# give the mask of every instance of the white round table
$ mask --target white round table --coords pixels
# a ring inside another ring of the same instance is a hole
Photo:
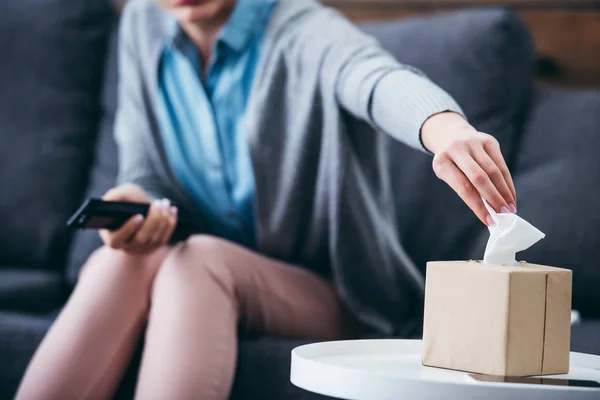
[[[568,386],[557,386],[529,384],[479,382],[471,378],[468,373],[428,367],[421,365],[422,342],[418,340],[390,340],[361,340],[326,342],[306,345],[295,348],[292,352],[291,371],[291,382],[299,387],[312,392],[347,400],[391,400],[414,399],[424,400],[451,399],[469,400],[473,399],[554,400],[572,399],[577,400],[600,400],[600,389]],[[600,356],[596,356],[571,352],[569,375],[554,375],[552,378],[565,378],[600,382]]]

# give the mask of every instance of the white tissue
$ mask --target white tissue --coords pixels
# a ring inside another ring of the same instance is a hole
[[[515,214],[496,213],[484,199],[483,201],[495,224],[494,226],[489,226],[490,236],[485,250],[483,262],[485,264],[519,265],[515,258],[517,253],[526,249],[545,237],[545,234],[526,221]]]

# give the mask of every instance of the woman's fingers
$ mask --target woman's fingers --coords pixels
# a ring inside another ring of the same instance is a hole
[[[116,231],[101,230],[100,235],[106,245],[115,249],[123,249],[128,242],[138,231],[141,227],[144,221],[144,217],[141,215],[136,215],[128,220],[123,226]]]
[[[142,227],[128,243],[126,243],[123,249],[128,252],[135,253],[145,253],[156,250],[155,249],[168,243],[174,231],[177,221],[177,213],[176,208],[172,206],[168,199],[154,201],[151,205],[146,220]]]
[[[508,204],[504,199],[486,172],[475,160],[471,154],[472,150],[466,145],[458,144],[451,149],[449,153],[452,160],[455,164],[463,173],[481,196],[486,199],[493,209],[499,212],[504,212],[508,211]],[[482,150],[482,146],[478,147]]]
[[[145,222],[141,228],[132,239],[129,247],[132,249],[136,248],[141,251],[152,248],[154,244],[153,239],[156,231],[161,229],[161,227],[164,222],[164,218],[162,217],[163,211],[169,207],[169,203],[168,200],[156,200],[151,203]]]
[[[104,242],[111,247],[134,253],[144,253],[152,251],[168,242],[173,234],[177,220],[177,209],[173,207],[168,199],[163,200],[156,200],[151,203],[146,218],[140,215],[132,218],[125,223],[122,227],[115,231],[101,230],[100,235]],[[115,189],[106,193],[106,199],[111,199],[118,198],[118,190]],[[126,190],[127,186],[122,186],[119,190]]]
[[[450,129],[449,137],[437,136],[442,145],[436,146],[433,168],[437,176],[449,184],[484,223],[494,224],[485,207],[482,198],[497,212],[511,212],[516,213],[516,193],[510,172],[502,155],[498,141],[490,135],[476,131],[473,127],[467,124],[467,128]]]
[[[161,243],[162,245],[166,245],[171,239],[176,228],[178,219],[178,210],[175,206],[171,206],[169,212],[169,223],[166,230],[163,235]]]
[[[166,243],[165,239],[172,224],[171,208],[170,202],[166,201],[168,202],[163,203],[163,207],[161,209],[160,219],[161,219],[160,225],[157,227],[152,237],[151,243],[154,245],[161,245]]]
[[[492,225],[493,221],[484,205],[480,195],[476,188],[461,170],[457,166],[447,153],[440,153],[434,157],[433,164],[433,168],[437,177],[447,183],[460,197],[484,224],[488,225]]]
[[[517,199],[516,192],[513,180],[510,172],[502,155],[500,147],[498,141],[492,138],[492,140],[489,140],[484,143],[484,149],[489,156],[494,162],[498,167],[504,179],[511,191],[515,206],[515,209],[510,211],[516,212],[516,204]]]
[[[500,167],[497,165],[483,148],[476,148],[471,150],[471,153],[475,161],[487,175],[508,206],[508,209],[512,212],[516,212],[516,201],[509,185],[501,171]],[[495,210],[501,210],[495,207],[494,207]]]

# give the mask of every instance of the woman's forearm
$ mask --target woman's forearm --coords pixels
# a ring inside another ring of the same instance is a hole
[[[465,116],[460,107],[453,98],[442,89],[425,77],[409,69],[397,69],[386,74],[373,89],[370,106],[370,114],[374,124],[380,129],[397,139],[417,149],[426,150],[421,139],[421,130],[425,122],[434,115],[449,111]]]

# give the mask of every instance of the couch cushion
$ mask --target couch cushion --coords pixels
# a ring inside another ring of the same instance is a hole
[[[588,320],[584,319],[582,323],[574,326],[571,329],[571,351],[592,354],[600,356],[600,319],[590,319]]]
[[[59,308],[67,298],[68,292],[62,273],[58,271],[36,270],[25,270],[17,268],[3,267],[0,271],[0,310],[5,311],[9,310],[29,312],[47,312]]]
[[[96,135],[99,109],[99,86],[102,80],[102,63],[109,24],[113,17],[110,5],[104,0],[49,0],[0,1],[0,52],[2,59],[0,67],[0,141],[0,219],[2,226],[0,233],[0,263],[31,268],[62,268],[68,235],[65,229],[65,221],[81,199],[87,177],[88,166]]]
[[[600,91],[571,91],[549,90],[537,93],[532,111],[520,144],[514,169],[514,175],[519,207],[519,214],[546,233],[546,238],[518,256],[522,260],[573,269],[573,306],[581,312],[583,316],[600,316],[600,159]],[[484,248],[487,237],[482,237],[478,247],[480,252]]]
[[[50,326],[54,316],[34,315],[6,312],[0,312],[0,361],[0,399],[12,399],[14,396],[19,383],[31,358],[46,332]]]
[[[240,341],[237,368],[234,384],[230,399],[235,400],[257,399],[266,400],[306,400],[329,399],[330,397],[322,396],[306,391],[295,386],[291,383],[289,378],[292,349],[307,342],[267,339],[251,341]],[[124,400],[133,398],[142,349],[140,345],[115,398]]]
[[[512,12],[500,9],[489,9],[462,12],[401,22],[366,24],[363,29],[374,36],[402,62],[418,67],[456,99],[473,125],[480,130],[494,135],[499,141],[510,166],[514,157],[513,149],[520,132],[532,91],[532,67],[533,53],[530,37],[524,24]],[[407,171],[397,176],[394,184],[397,191],[397,219],[406,249],[418,266],[423,269],[428,260],[446,260],[482,257],[483,253],[472,253],[469,245],[482,234],[488,234],[486,229],[453,191],[447,185],[436,178],[431,167],[432,158],[390,140],[390,146],[396,146],[395,171]]]
[[[268,399],[275,400],[280,399],[301,400],[326,399],[331,397],[322,396],[306,391],[295,386],[290,381],[291,352],[295,347],[309,343],[307,342],[267,339],[256,341],[245,341],[241,343],[234,385],[231,398],[235,400],[254,399]]]

